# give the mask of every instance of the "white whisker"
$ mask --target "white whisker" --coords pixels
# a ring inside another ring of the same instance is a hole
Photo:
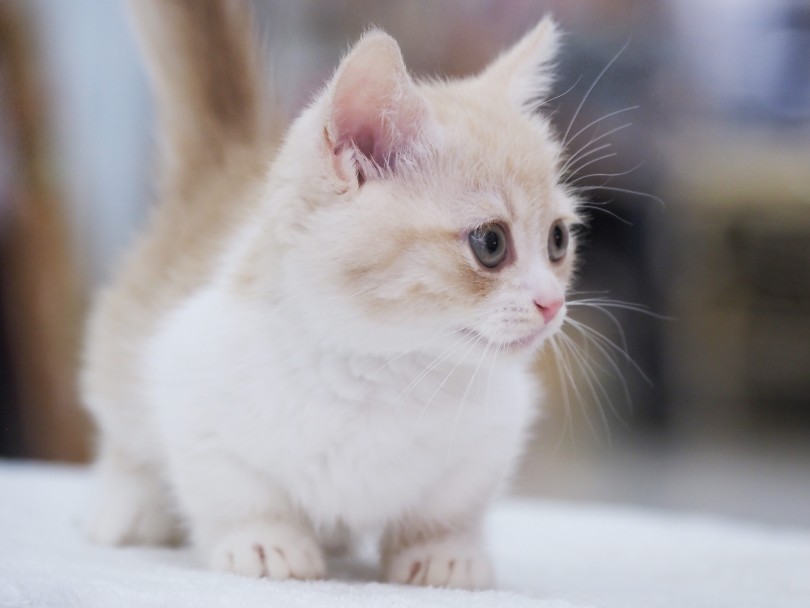
[[[566,182],[566,185],[571,186],[581,181],[598,177],[614,178],[629,175],[644,165],[643,161],[630,169],[622,172],[612,173],[594,173],[578,177],[575,180]]]
[[[577,208],[584,209],[588,209],[599,212],[604,213],[629,226],[634,225],[629,221],[615,213],[607,209],[605,209],[593,203],[580,203]]]
[[[592,121],[578,131],[567,143],[568,145],[577,139],[577,137],[589,129],[608,119],[620,114],[638,109],[641,107],[637,105],[620,109],[609,113],[599,118]],[[580,151],[595,142],[627,127],[633,123],[627,123],[608,132],[591,141],[580,148]]]
[[[564,176],[571,165],[604,150],[609,149],[613,145],[610,141],[588,150],[584,149],[580,150],[577,154],[572,156],[559,171],[559,174]]]
[[[618,152],[614,152],[607,154],[603,155],[589,161],[577,167],[568,175],[568,179],[572,178],[578,174],[581,171],[587,167],[594,164],[607,159],[618,156]]]
[[[456,370],[477,345],[483,337],[479,335],[473,335],[473,338],[476,338],[472,345],[468,349],[457,363],[453,367],[438,386],[424,405],[414,425],[414,430],[416,429],[433,400],[444,386]]]
[[[561,359],[563,363],[563,368],[576,398],[579,404],[587,425],[591,431],[595,439],[599,440],[599,435],[588,414],[586,404],[582,394],[579,389],[578,384],[575,380],[567,350],[569,347],[566,341],[560,342],[561,350],[560,348]]]
[[[605,74],[618,59],[630,44],[630,39],[629,39],[618,52],[602,70],[588,89],[583,97],[572,118],[564,134],[562,142],[562,150],[568,145],[568,137],[575,121],[591,93]]]
[[[591,303],[583,304],[579,301],[572,304],[574,304],[573,308],[580,306],[591,309],[597,310],[607,316],[618,332],[620,336],[622,345],[625,350],[629,351],[624,330],[616,317],[609,311],[596,304]]]
[[[639,196],[649,198],[657,202],[663,207],[667,204],[659,197],[651,194],[633,190],[608,186],[585,186],[574,188],[579,192],[583,192],[597,190],[611,191]]]
[[[648,384],[652,385],[653,383],[636,362],[632,358],[628,353],[614,342],[596,330],[578,321],[568,318],[567,320],[570,324],[574,328],[584,335],[589,335],[594,341],[594,345],[607,355],[606,347],[611,347],[633,366],[637,372]]]
[[[468,337],[465,341],[460,344],[453,346],[437,357],[422,370],[400,393],[394,403],[398,407],[401,402],[420,381],[452,355],[460,350],[474,340],[477,337],[473,334]]]
[[[562,366],[563,364],[560,345],[557,342],[558,334],[554,334],[549,341],[554,353],[554,361],[562,393],[564,406],[564,412],[563,427],[561,431],[560,436],[551,454],[555,455],[562,445],[567,430],[570,434],[570,438],[572,443],[572,449],[574,449],[574,442],[573,427],[570,400],[567,383],[563,373]]]
[[[485,396],[485,403],[487,420],[489,420],[490,413],[490,392],[492,377],[494,371],[497,365],[498,354],[499,355],[501,351],[502,345],[501,343],[497,343],[495,352],[493,356],[493,359],[490,365]]]
[[[488,340],[486,346],[476,366],[475,367],[458,406],[451,430],[450,438],[448,443],[447,456],[449,456],[452,450],[452,447],[459,422],[470,391],[481,365],[483,362],[492,344],[492,342]]]
[[[646,315],[660,320],[671,321],[677,320],[675,318],[657,313],[655,313],[640,305],[629,302],[625,302],[616,300],[598,299],[591,299],[587,300],[573,300],[568,303],[571,306],[580,306],[591,307],[597,309],[608,308],[612,308],[631,311]],[[603,310],[601,311],[607,314],[607,311]]]
[[[581,75],[569,88],[562,93],[556,96],[546,100],[542,100],[536,105],[532,109],[533,112],[537,112],[545,106],[556,100],[561,98],[566,95],[574,89],[579,83],[582,79]]]
[[[607,401],[611,408],[611,410],[615,412],[609,397],[597,375],[591,370],[590,362],[581,352],[575,342],[561,332],[561,337],[568,346],[569,352],[573,359],[579,366],[589,390],[603,426],[608,440],[608,444],[611,444],[612,440],[610,428],[604,409],[602,397]]]
[[[619,411],[615,407],[598,374],[594,372],[593,367],[595,364],[599,367],[591,357],[583,353],[579,346],[569,336],[562,336],[569,342],[573,353],[579,360],[581,368],[589,384],[608,436],[608,442],[612,441],[610,429],[607,418],[605,414],[602,400],[597,394],[596,387],[613,414],[624,426],[628,427],[629,425]],[[617,370],[618,378],[622,384],[625,390],[625,398],[629,403],[630,397],[626,383],[622,375]]]
[[[456,320],[442,326],[426,341],[412,348],[400,353],[388,360],[381,366],[366,377],[366,383],[368,382],[395,362],[400,359],[421,350],[437,341],[454,334],[464,331],[456,327],[439,335],[436,335],[451,326],[457,324]]]

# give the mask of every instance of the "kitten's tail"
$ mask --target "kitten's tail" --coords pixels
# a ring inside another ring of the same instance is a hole
[[[208,168],[219,168],[232,151],[251,153],[271,146],[275,134],[275,118],[264,79],[266,75],[260,57],[261,46],[258,42],[248,0],[130,0],[129,5],[156,99],[159,124],[158,132],[162,155],[161,177],[167,186],[178,186],[183,190],[204,179]]]

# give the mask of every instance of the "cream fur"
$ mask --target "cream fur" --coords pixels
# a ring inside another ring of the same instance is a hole
[[[216,161],[196,160],[196,174],[183,164],[183,141],[168,142],[172,157],[164,166],[163,204],[116,282],[102,296],[90,321],[83,381],[85,400],[100,426],[98,503],[86,529],[93,540],[110,544],[172,542],[187,532],[211,567],[250,576],[311,578],[325,575],[322,542],[336,532],[380,533],[384,576],[393,582],[471,587],[491,585],[491,570],[480,536],[480,521],[488,503],[502,490],[519,455],[540,394],[526,366],[539,345],[562,324],[564,309],[546,326],[534,303],[563,298],[574,266],[574,244],[563,262],[552,265],[547,254],[548,231],[554,221],[576,222],[576,204],[558,184],[558,149],[545,120],[524,108],[549,87],[545,74],[556,44],[553,23],[545,21],[481,75],[458,81],[416,83],[408,76],[395,41],[381,32],[368,33],[344,60],[332,81],[293,125],[272,164],[264,141],[216,122],[203,100],[194,106],[218,135]],[[515,259],[498,272],[482,269],[469,249],[467,231],[496,218],[509,226]],[[182,95],[201,95],[199,86],[189,93],[164,92],[162,104],[182,103]],[[214,19],[224,29],[243,22]],[[367,156],[358,138],[371,142]]]

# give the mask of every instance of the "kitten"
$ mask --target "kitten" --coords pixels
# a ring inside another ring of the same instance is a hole
[[[482,521],[487,504],[502,490],[520,454],[539,394],[527,365],[544,340],[561,328],[575,254],[571,225],[578,222],[576,201],[559,182],[560,149],[547,120],[533,110],[550,88],[549,67],[559,41],[554,24],[547,18],[477,76],[451,81],[416,81],[409,76],[396,42],[380,30],[369,31],[344,58],[331,81],[292,125],[275,156],[272,149],[278,139],[244,2],[139,0],[132,2],[160,112],[160,205],[114,283],[100,296],[89,323],[83,379],[84,399],[99,425],[98,504],[87,526],[90,539],[107,544],[172,542],[187,534],[212,568],[257,577],[310,579],[325,576],[323,547],[340,534],[380,532],[384,578],[391,582],[473,588],[492,585],[492,570],[482,543]]]

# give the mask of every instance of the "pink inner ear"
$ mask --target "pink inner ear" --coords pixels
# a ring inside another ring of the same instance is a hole
[[[337,153],[341,152],[347,147],[354,147],[366,158],[381,168],[391,167],[394,158],[418,133],[418,127],[407,122],[412,119],[401,105],[404,100],[395,101],[380,94],[375,94],[373,87],[382,83],[371,83],[366,80],[358,86],[343,88],[335,98],[333,120],[338,134],[334,143]]]
[[[360,43],[355,51],[346,61],[336,78],[330,113],[330,134],[336,155],[348,148],[355,148],[361,156],[358,172],[362,174],[363,161],[369,162],[381,169],[393,169],[397,156],[410,150],[421,134],[427,114],[426,104],[416,90],[407,72],[393,40],[373,36]]]
[[[372,161],[379,167],[384,168],[388,166],[394,155],[392,153],[393,149],[392,142],[388,141],[382,124],[372,125],[362,123],[353,128],[347,128],[346,133],[348,134],[355,133],[347,139],[344,143],[338,142],[341,150],[344,145],[353,146],[365,157]]]

